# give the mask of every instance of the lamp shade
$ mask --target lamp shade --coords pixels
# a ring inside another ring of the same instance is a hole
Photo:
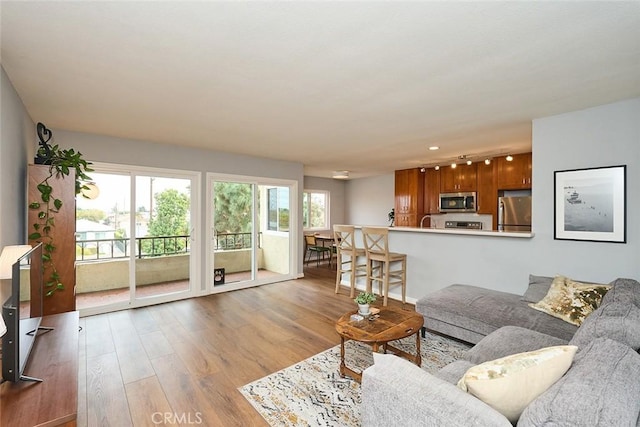
[[[4,247],[0,256],[0,279],[11,279],[12,275],[12,267],[15,262],[32,248],[30,245],[12,245]]]

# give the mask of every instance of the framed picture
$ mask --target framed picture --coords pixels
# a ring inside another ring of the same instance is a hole
[[[554,208],[555,212],[554,239],[626,243],[626,165],[617,166],[559,171],[554,171]]]

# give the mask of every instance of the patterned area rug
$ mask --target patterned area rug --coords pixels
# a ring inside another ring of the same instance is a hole
[[[340,347],[339,345],[238,389],[271,426],[360,426],[360,384],[349,378],[342,378],[338,372],[340,361]],[[421,342],[422,368],[428,372],[434,372],[447,364],[459,359],[470,346],[436,335],[428,334]],[[346,345],[346,365],[359,371],[373,364],[372,351],[370,346],[349,340]],[[402,350],[415,354],[415,336],[391,343]]]

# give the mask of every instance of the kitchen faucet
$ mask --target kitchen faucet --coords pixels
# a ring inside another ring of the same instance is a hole
[[[423,223],[426,218],[431,218],[431,215],[429,214],[427,214],[423,216],[420,222],[420,228],[423,228]]]

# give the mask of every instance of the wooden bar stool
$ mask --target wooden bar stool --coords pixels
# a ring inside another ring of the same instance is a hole
[[[388,228],[367,227],[363,227],[362,232],[367,262],[367,291],[372,293],[373,282],[378,282],[380,292],[383,297],[383,306],[387,305],[390,286],[401,285],[403,306],[406,301],[406,254],[390,252],[388,246]],[[378,263],[377,268],[373,266],[374,261]]]
[[[350,288],[350,297],[354,299],[355,293],[356,277],[367,277],[366,264],[363,259],[362,264],[358,264],[358,258],[366,258],[366,253],[364,249],[355,247],[355,227],[347,225],[334,225],[334,235],[336,251],[336,263],[337,269],[335,294],[339,292],[343,274],[349,274]]]

